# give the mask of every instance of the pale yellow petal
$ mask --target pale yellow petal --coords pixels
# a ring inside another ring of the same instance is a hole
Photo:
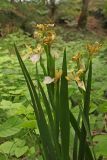
[[[54,82],[54,78],[49,77],[51,76],[46,76],[43,81],[44,84],[49,84]]]
[[[86,91],[85,85],[83,81],[77,81],[78,87],[85,91]]]
[[[32,63],[37,63],[40,59],[40,54],[34,54],[30,56],[30,61],[31,59]]]

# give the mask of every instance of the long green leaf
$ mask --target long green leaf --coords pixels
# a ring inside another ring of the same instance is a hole
[[[38,84],[42,95],[43,100],[46,110],[48,117],[51,130],[51,134],[53,137],[54,142],[56,150],[57,150],[57,154],[60,160],[60,155],[59,142],[57,138],[55,124],[53,118],[53,117],[52,113],[53,115],[52,111],[53,113],[52,108],[47,98],[42,86],[38,80]]]
[[[70,113],[70,123],[78,137],[80,142],[81,142],[82,138],[81,140],[81,131],[77,121],[71,111],[69,111]],[[88,142],[86,142],[86,153],[87,157],[91,158],[89,159],[92,160],[93,160],[93,157],[91,151],[89,147]]]
[[[47,72],[48,76],[52,77],[52,79],[55,75],[55,59],[52,57],[50,49],[50,45],[44,45],[45,53],[46,51],[47,61]],[[54,95],[54,83],[49,84],[47,85],[47,89],[50,101],[51,104],[54,110],[54,105],[55,107],[53,99]]]
[[[88,125],[84,112],[82,111],[82,107],[80,107],[80,110],[82,117],[85,129],[87,133],[88,138],[92,149],[91,148],[93,155],[93,159],[96,160],[95,152],[94,151],[93,142],[90,129],[89,127],[89,123]],[[86,159],[88,159],[87,154],[86,155]]]
[[[53,145],[52,140],[50,135],[48,126],[47,125],[45,117],[43,111],[41,104],[34,86],[29,74],[23,62],[17,49],[16,45],[15,44],[15,48],[16,54],[18,59],[24,75],[27,85],[28,86],[31,97],[31,98],[33,105],[35,113],[36,118],[37,120],[38,126],[40,133],[41,138],[43,145],[44,153],[46,157],[47,160],[49,159],[56,160],[57,160],[57,155],[56,157],[55,149]]]
[[[69,109],[68,94],[68,83],[65,77],[67,76],[67,69],[66,54],[66,49],[64,52],[63,62],[62,69],[63,74],[62,72],[62,75],[61,80],[60,95],[60,115],[61,121],[60,119],[61,135],[61,146],[62,156],[62,160],[69,160],[69,142],[70,126],[70,122]]]
[[[81,139],[81,134],[80,129],[78,123],[73,114],[71,111],[69,111],[70,115],[70,121],[71,125],[76,133],[79,139]]]
[[[38,84],[40,91],[42,95],[43,100],[46,110],[48,117],[50,125],[52,128],[53,131],[54,127],[54,122],[52,114],[52,108],[47,98],[42,86],[38,80]]]
[[[87,122],[89,126],[89,114],[90,100],[91,86],[92,72],[92,62],[90,59],[89,68],[87,82],[86,92],[84,96],[84,110],[83,111],[87,121]],[[82,121],[81,135],[81,139],[79,149],[79,153],[78,160],[84,160],[85,159],[86,149],[86,139],[87,133],[83,122]]]
[[[51,54],[51,50],[50,45],[44,45],[45,53],[46,51],[47,61],[47,72],[49,76],[54,77],[55,73],[55,60],[52,56]]]
[[[73,160],[77,160],[78,156],[78,141],[79,139],[77,133],[75,132],[74,140],[73,151]],[[80,122],[80,117],[81,117],[79,112],[77,123],[78,127]]]
[[[54,113],[55,119],[55,128],[56,132],[57,142],[59,140],[60,126],[60,87],[59,80],[55,85],[55,96],[54,100],[55,104],[55,109]]]

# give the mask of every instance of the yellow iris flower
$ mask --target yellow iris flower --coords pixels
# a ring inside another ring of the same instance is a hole
[[[81,56],[81,54],[79,52],[78,54],[72,57],[72,61],[78,62],[80,60]]]
[[[100,49],[102,45],[100,43],[96,42],[93,44],[87,44],[87,49],[89,53],[90,56],[96,55]]]
[[[56,83],[59,79],[60,81],[60,79],[62,75],[62,71],[60,70],[61,71],[57,70],[56,69],[54,81]]]

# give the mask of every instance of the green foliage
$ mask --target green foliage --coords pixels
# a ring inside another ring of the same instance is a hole
[[[28,44],[30,46],[35,47],[36,42],[32,39],[23,34],[22,31],[15,33],[9,35],[4,38],[0,38],[0,137],[0,160],[15,160],[20,159],[41,160],[45,159],[43,149],[43,145],[41,145],[41,137],[40,133],[47,133],[41,136],[46,139],[43,142],[46,147],[48,142],[49,146],[46,150],[48,158],[50,160],[50,156],[48,150],[52,149],[52,154],[54,155],[51,159],[57,156],[60,159],[71,159],[78,160],[78,150],[81,140],[82,134],[84,135],[87,130],[87,141],[90,142],[85,144],[86,150],[81,153],[88,155],[89,160],[92,159],[92,153],[90,149],[93,146],[92,141],[90,138],[90,131],[87,125],[87,121],[84,117],[84,114],[80,113],[79,105],[81,102],[82,95],[78,89],[76,84],[72,82],[68,83],[68,88],[67,87],[67,83],[65,89],[60,83],[55,86],[54,99],[53,96],[53,85],[44,86],[41,81],[43,80],[44,74],[42,70],[43,68],[38,63],[38,73],[41,73],[37,76],[35,72],[35,65],[31,65],[31,62],[24,60],[25,63],[30,74],[34,84],[34,88],[39,88],[37,92],[42,108],[42,112],[40,112],[39,118],[42,122],[43,118],[42,113],[44,114],[45,120],[45,128],[42,123],[43,122],[39,123],[42,132],[38,131],[37,122],[34,115],[34,110],[32,107],[32,103],[28,92],[25,83],[21,70],[15,56],[15,53],[13,47],[13,43],[15,42],[20,52],[23,60],[23,56],[26,53],[25,44]],[[104,115],[107,111],[107,101],[103,94],[104,90],[107,90],[107,69],[106,64],[107,40],[105,40],[103,46],[101,50],[100,56],[93,60],[93,75],[91,95],[91,101],[89,115],[90,129],[100,135],[96,136],[93,139],[94,147],[97,158],[103,154],[104,158],[107,159],[106,148],[106,135],[102,135],[103,134],[102,130],[107,130],[107,126],[106,128],[103,114]],[[59,58],[55,62],[56,68],[61,69],[62,65],[63,54],[63,48],[66,47],[67,57],[66,55],[68,67],[67,65],[68,74],[74,65],[69,62],[74,54],[80,51],[84,57],[85,56],[84,47],[90,41],[98,41],[99,37],[95,38],[95,35],[90,35],[90,32],[85,36],[81,32],[75,33],[70,27],[64,28],[57,26],[57,32],[62,34],[63,38],[59,37],[57,38],[57,42],[52,47],[53,50],[50,52],[53,54],[57,52],[60,54]],[[29,21],[44,22],[44,18],[48,22],[48,9],[44,5],[36,3],[25,3],[21,4],[17,4],[18,11],[25,15]],[[78,5],[77,1],[73,1],[69,0],[69,2],[64,0],[65,1],[58,6],[57,11],[56,18],[66,19],[70,21],[70,25],[72,25],[71,19],[78,16],[80,5]],[[0,9],[8,10],[9,9],[15,9],[16,6],[12,4],[5,0],[0,0]],[[0,21],[7,22],[9,18],[2,15],[1,14]],[[71,105],[72,100],[65,101],[65,95],[72,98],[75,105]],[[82,121],[84,126],[85,131],[82,133],[81,131],[81,127]],[[45,67],[46,65],[46,58],[47,57],[43,56],[43,61]],[[51,60],[50,67],[54,68],[54,64],[52,58]],[[70,113],[68,113],[68,106],[66,109],[65,104],[69,105]],[[105,3],[104,10],[106,14],[107,8]],[[60,97],[61,97],[62,111],[60,105]],[[36,84],[37,80],[40,80],[40,83]],[[70,153],[67,152],[69,147]],[[62,40],[69,41],[67,43]],[[67,89],[68,91],[68,96],[66,93]],[[66,84],[65,83],[62,79],[62,83]],[[65,119],[65,114],[68,115]],[[43,132],[48,129],[48,132]],[[84,148],[81,144],[82,150]],[[81,112],[84,110],[81,108]],[[70,126],[68,123],[70,120]],[[69,126],[70,128],[70,133],[69,130]]]
[[[14,137],[20,139],[25,140],[28,150],[23,156],[33,160],[36,159],[41,160],[42,158],[40,154],[36,156],[38,152],[39,148],[38,145],[42,145],[39,139],[38,140],[40,134],[38,130],[34,114],[29,95],[27,91],[23,76],[20,69],[17,61],[15,57],[13,47],[12,49],[13,41],[16,42],[23,58],[23,50],[26,51],[25,44],[35,47],[35,41],[22,34],[22,32],[18,33],[10,34],[5,38],[0,40],[0,81],[0,123],[4,128],[4,124],[14,117],[21,120],[20,125],[21,130],[16,133],[12,131],[14,129],[10,127],[11,137],[8,132],[6,137],[1,137],[1,144],[8,142],[14,141]],[[106,114],[106,100],[103,96],[103,92],[106,88],[106,83],[107,79],[106,74],[106,65],[105,67],[106,59],[105,58],[106,40],[101,51],[101,55],[94,59],[93,70],[93,74],[91,102],[90,119],[91,131],[95,130],[98,131],[103,129],[104,125],[104,119],[101,113]],[[71,107],[71,103],[69,100],[69,106],[73,115],[70,114],[70,122],[73,126],[70,130],[70,158],[72,155],[73,145],[75,133],[74,130],[77,131],[78,129],[77,136],[79,140],[80,134],[80,129],[78,127],[76,119],[78,118],[79,110],[78,104],[81,102],[81,93],[77,89],[77,85],[71,82],[68,89],[69,91],[69,96],[73,97],[77,104],[74,108]],[[66,43],[58,36],[57,42],[60,42],[60,44],[57,43],[53,45],[53,49],[52,53],[56,52],[60,53],[61,58],[56,61],[56,67],[61,69],[62,59],[62,50],[63,52],[62,46],[67,46],[67,63],[69,64],[68,71],[69,72],[72,65],[74,64],[69,63],[73,53],[77,53],[78,49],[82,52],[84,51],[84,47],[87,41],[82,40],[78,40]],[[46,98],[43,93],[47,93],[44,85],[42,85],[41,92],[41,101],[46,118],[50,127],[52,126],[52,120],[49,120],[53,117],[48,117],[47,114],[50,116],[48,108],[46,109],[47,106],[50,107],[50,103],[48,103]],[[34,82],[38,79],[35,76],[35,65],[31,65],[30,61],[25,60],[25,63],[33,80],[35,86],[38,84]],[[60,140],[60,133],[58,136],[59,130],[59,107],[56,107],[56,112],[57,114],[55,119],[56,123],[56,137]],[[9,160],[15,159],[15,157],[7,153],[6,154],[0,153],[0,159],[3,160],[7,158]],[[39,78],[41,83],[41,80],[44,78],[42,70],[38,63],[38,70],[40,74]],[[59,91],[57,85],[56,96],[56,104],[58,104],[58,97]],[[98,157],[102,151],[97,152],[95,148],[95,150]],[[43,56],[44,63],[46,64],[45,56]],[[7,131],[9,129],[8,126],[4,129]],[[17,128],[17,122],[15,127]],[[55,132],[51,132],[51,136],[52,134]],[[54,111],[52,115],[53,116]],[[72,54],[71,52],[72,49]],[[96,146],[97,148],[97,143]]]
[[[107,1],[105,0],[104,2],[103,9],[105,14],[107,15]]]
[[[58,160],[68,160],[70,159],[69,155],[70,139],[70,123],[74,130],[75,134],[77,137],[80,143],[79,144],[79,149],[78,146],[78,142],[76,147],[74,147],[73,152],[77,152],[78,160],[86,160],[87,158],[90,160],[96,160],[96,158],[93,146],[93,142],[90,129],[89,115],[90,105],[91,88],[92,70],[92,57],[88,57],[86,66],[88,66],[84,75],[83,76],[83,82],[82,80],[76,81],[78,85],[78,88],[80,92],[83,96],[84,97],[81,102],[85,102],[79,104],[80,110],[80,114],[82,121],[81,125],[80,126],[72,113],[69,108],[68,89],[68,83],[66,78],[67,76],[67,70],[66,49],[64,52],[62,67],[62,75],[58,76],[58,80],[55,74],[55,63],[50,51],[50,44],[45,44],[44,47],[46,53],[47,61],[47,66],[43,66],[42,60],[41,59],[40,64],[46,77],[48,73],[48,78],[55,77],[56,81],[55,83],[46,82],[47,85],[48,97],[47,99],[46,93],[44,89],[41,84],[40,80],[37,80],[38,88],[34,86],[33,82],[27,69],[20,55],[16,46],[15,44],[15,48],[16,54],[26,81],[28,87],[32,102],[38,127],[40,133],[40,137],[42,142],[43,150],[43,157],[47,160],[51,157],[51,159]],[[79,66],[81,62],[80,60],[79,62],[79,54],[78,53],[78,58],[76,61],[78,70],[79,70]],[[59,113],[60,111],[59,118],[57,115],[56,108],[59,108]],[[36,65],[36,72],[38,76],[38,72],[37,63]],[[43,96],[43,104],[39,97]],[[45,107],[47,113],[44,112],[43,108],[45,105],[46,109]],[[87,142],[87,138],[88,138],[91,145],[90,146]],[[55,92],[57,88],[55,87],[57,86],[59,91]],[[85,89],[83,85],[85,85],[86,83],[86,91]],[[86,74],[88,71],[88,77]],[[57,73],[58,75],[61,73]],[[56,94],[57,92],[57,96],[56,98]],[[55,97],[55,101],[53,98]],[[54,123],[57,122],[58,124]],[[39,91],[39,96],[38,94]],[[48,141],[47,139],[48,136]]]
[[[107,158],[106,145],[107,147],[107,135],[97,135],[99,136],[95,136],[94,139],[95,145],[95,149],[97,156],[101,155],[105,158]]]
[[[3,9],[9,9],[7,8],[13,9],[15,7],[7,0],[2,0],[4,1],[0,0],[0,7],[1,11]]]
[[[67,66],[66,55],[66,51],[65,49],[63,58],[62,71],[63,71],[61,79],[60,95],[60,110],[59,109],[61,119],[60,121],[61,133],[62,153],[62,159],[65,160],[69,160],[69,145],[70,129],[70,125],[69,121],[70,123],[69,109],[68,94],[68,83],[66,79],[65,78],[67,75]],[[59,106],[55,106],[58,107],[59,107]]]
[[[11,136],[17,133],[21,130],[21,125],[20,127],[22,120],[17,117],[12,117],[9,119],[1,125],[0,126],[0,137],[6,137]]]
[[[0,147],[0,152],[4,154],[6,154],[12,156],[16,156],[14,157],[18,158],[24,155],[28,150],[28,146],[25,145],[25,141],[20,139],[14,139],[14,141],[7,141],[1,144]]]

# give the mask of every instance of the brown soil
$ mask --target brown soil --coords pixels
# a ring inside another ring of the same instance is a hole
[[[95,17],[91,16],[89,18],[88,16],[87,28],[89,31],[94,33],[100,36],[107,36],[107,29],[105,29],[102,27],[102,23],[101,19],[96,19]]]
[[[107,29],[104,29],[102,23],[103,23],[102,19],[97,19],[93,16],[89,16],[88,18],[87,25],[87,30],[85,30],[79,29],[77,26],[78,18],[77,16],[75,20],[74,21],[74,22],[67,23],[65,24],[61,24],[57,25],[57,34],[62,35],[63,40],[67,42],[67,41],[71,41],[75,39],[82,38],[82,39],[87,38],[85,39],[89,38],[87,39],[91,38],[90,39],[94,38],[92,39],[97,38],[95,39],[100,38],[106,38],[107,36]],[[59,27],[60,25],[60,29]]]

